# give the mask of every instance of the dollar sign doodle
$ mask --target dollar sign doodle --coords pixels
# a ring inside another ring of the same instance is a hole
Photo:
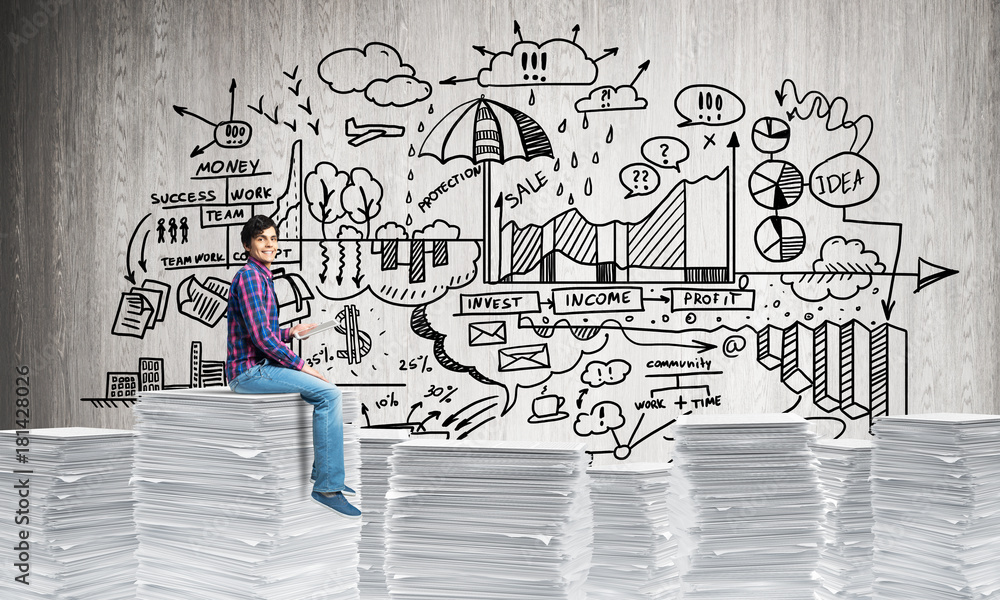
[[[346,340],[346,350],[338,350],[336,354],[338,358],[346,358],[349,364],[360,364],[362,358],[368,354],[371,348],[371,338],[368,333],[358,328],[358,319],[359,312],[355,305],[348,305],[336,315],[337,323],[334,328],[336,332],[344,335]]]

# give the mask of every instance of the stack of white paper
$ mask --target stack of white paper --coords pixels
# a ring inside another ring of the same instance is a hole
[[[819,464],[819,477],[826,503],[826,510],[823,528],[825,543],[821,552],[817,571],[820,581],[816,596],[820,600],[848,600],[872,598],[873,521],[870,477],[872,442],[850,439],[825,439],[813,443],[813,449]]]
[[[677,545],[669,529],[666,501],[669,465],[647,463],[596,468],[587,471],[591,478],[591,497],[594,509],[594,546],[592,564],[587,583],[587,600],[668,600],[678,597],[678,571],[674,563]]]
[[[815,587],[813,575],[822,538],[820,524],[824,510],[813,455],[809,445],[813,438],[804,419],[792,414],[760,415],[685,416],[678,419],[674,459],[668,495],[671,529],[678,537],[678,565],[680,573],[681,598],[714,600],[760,598],[771,600],[812,600]]]
[[[115,600],[135,598],[136,563],[134,555],[137,543],[132,511],[134,502],[129,480],[134,449],[134,433],[128,430],[84,428],[30,429],[25,437],[13,431],[0,431],[0,504],[3,514],[0,524],[0,539],[4,540],[0,554],[0,598],[89,599]],[[19,453],[27,462],[16,460]],[[28,441],[17,444],[18,437]]]
[[[392,600],[510,600],[577,599],[585,597],[584,586],[592,555],[593,521],[584,444],[483,441],[411,440],[396,445],[390,461],[392,468],[386,518],[386,572]]]
[[[244,600],[358,599],[357,547],[361,520],[345,518],[311,500],[309,477],[313,455],[311,429],[312,408],[296,394],[235,394],[225,387],[210,388],[140,393],[135,409],[138,438],[134,472],[137,503],[135,514],[139,537],[138,593],[143,600],[178,599]],[[347,485],[358,489],[360,459],[357,426],[345,424],[344,438]],[[343,402],[345,420],[358,414],[356,397],[345,392]],[[360,504],[360,495],[351,501]]]
[[[931,414],[885,417],[877,420],[872,429],[876,437],[872,460],[872,477],[875,544],[874,559],[874,598],[884,599],[987,600],[1000,598],[1000,415]]]
[[[389,489],[389,479],[391,472],[389,461],[394,446],[409,437],[409,430],[361,428],[360,432],[361,464],[361,480],[365,493],[365,505],[362,517],[361,539],[359,546],[359,589],[364,600],[389,600],[389,596],[385,573],[385,534],[384,530],[386,503],[386,494]]]

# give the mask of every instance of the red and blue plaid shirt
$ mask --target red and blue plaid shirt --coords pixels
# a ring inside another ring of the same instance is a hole
[[[228,334],[226,370],[227,381],[231,381],[247,369],[257,364],[264,358],[269,358],[285,368],[301,370],[305,364],[303,359],[290,350],[286,344],[289,340],[289,328],[278,329],[278,309],[271,271],[251,256],[246,265],[237,272],[232,281],[227,308]]]

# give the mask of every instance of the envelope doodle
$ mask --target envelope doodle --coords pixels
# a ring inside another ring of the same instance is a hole
[[[507,337],[506,322],[501,321],[469,323],[469,346],[481,346],[503,344],[507,343]]]
[[[549,358],[547,344],[539,344],[498,349],[499,364],[498,369],[505,372],[530,369],[549,368]]]

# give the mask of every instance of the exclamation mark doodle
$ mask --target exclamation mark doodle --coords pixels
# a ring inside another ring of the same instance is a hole
[[[546,69],[547,61],[547,52],[541,52],[541,60],[540,69],[543,73]],[[547,77],[543,74],[540,79],[541,82],[545,82]]]
[[[528,56],[526,52],[522,52],[521,58],[521,62],[522,70],[524,73],[523,77],[525,81],[530,79],[530,78],[527,72]]]

